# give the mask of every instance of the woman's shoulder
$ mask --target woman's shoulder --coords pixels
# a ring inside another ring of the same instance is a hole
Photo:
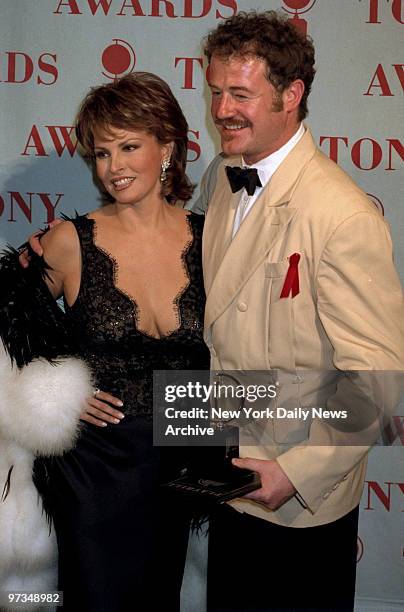
[[[66,217],[63,220],[52,228],[45,232],[41,238],[41,245],[44,251],[44,254],[63,252],[65,254],[74,251],[77,245],[77,232],[73,220]]]
[[[72,217],[63,216],[63,220],[49,230],[45,232],[41,238],[41,244],[43,251],[43,255],[47,263],[54,269],[66,271],[75,267],[79,261],[81,249],[81,244],[86,236],[91,236],[92,230],[92,223],[87,214],[83,215],[77,215]]]
[[[90,229],[98,212],[99,211],[95,210],[87,213],[82,214],[76,213],[73,217],[63,214],[59,223],[44,233],[41,239],[41,244],[44,249],[48,249],[60,251],[64,253],[75,251],[79,243],[79,237],[83,231]]]

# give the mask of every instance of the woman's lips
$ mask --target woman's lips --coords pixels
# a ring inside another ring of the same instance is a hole
[[[133,177],[122,177],[120,178],[111,180],[111,183],[115,191],[121,191],[127,188],[136,179]]]

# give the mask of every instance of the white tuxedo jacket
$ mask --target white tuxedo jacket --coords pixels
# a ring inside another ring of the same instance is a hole
[[[367,370],[404,371],[404,306],[402,290],[392,260],[392,247],[388,225],[377,208],[342,170],[317,149],[309,130],[281,164],[245,219],[232,241],[232,228],[240,193],[232,194],[225,173],[225,165],[241,165],[240,157],[216,158],[201,187],[212,191],[206,218],[203,241],[203,263],[206,292],[205,339],[211,352],[213,369],[238,370],[277,370],[286,382],[284,389],[290,389],[299,381],[298,402],[311,402],[321,385],[311,370],[323,372],[327,383],[327,372],[363,371],[360,381],[344,380],[328,401],[330,405],[341,406],[349,399],[347,408],[366,416],[366,403],[363,398],[374,385],[366,376]],[[267,424],[272,444],[253,444],[240,448],[240,455],[261,458],[276,458],[299,493],[275,512],[255,502],[241,499],[231,503],[238,509],[279,524],[302,527],[330,522],[344,515],[359,503],[365,474],[367,449],[377,436],[377,424],[371,423],[362,445],[359,438],[334,429],[320,419],[310,423],[294,422],[292,434],[293,445],[282,442],[290,440],[290,425],[275,419]],[[280,298],[289,266],[289,256],[300,253],[299,272],[300,292],[294,297]],[[397,392],[396,388],[386,404],[386,412],[393,410]]]

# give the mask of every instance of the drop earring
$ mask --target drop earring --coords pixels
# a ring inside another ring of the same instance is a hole
[[[163,182],[165,182],[167,178],[167,174],[166,171],[170,165],[170,159],[168,158],[163,160],[162,159],[161,168],[160,181]]]

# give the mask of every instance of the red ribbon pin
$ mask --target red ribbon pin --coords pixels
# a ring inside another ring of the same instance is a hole
[[[291,294],[293,299],[299,292],[299,279],[298,266],[300,259],[300,253],[293,253],[289,258],[289,266],[283,287],[281,293],[280,298],[287,298]]]

